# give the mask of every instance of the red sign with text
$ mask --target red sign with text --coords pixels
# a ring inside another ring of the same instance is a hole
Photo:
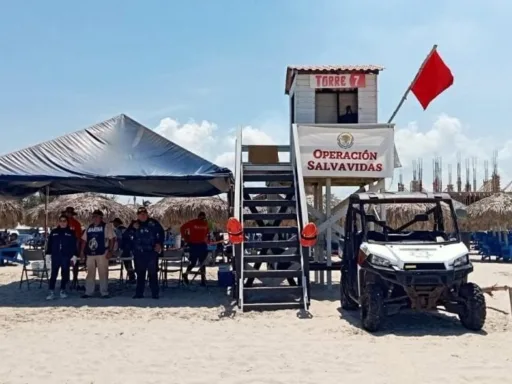
[[[319,89],[352,88],[364,88],[366,85],[366,78],[365,74],[319,74],[315,75],[310,75],[310,84],[311,88]]]

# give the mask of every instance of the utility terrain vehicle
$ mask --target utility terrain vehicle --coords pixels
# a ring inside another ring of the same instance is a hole
[[[435,310],[442,306],[446,311],[457,314],[463,326],[471,330],[479,330],[483,327],[486,316],[486,306],[483,292],[476,284],[468,282],[468,275],[474,270],[468,255],[468,248],[461,242],[457,221],[457,213],[462,216],[465,212],[455,212],[450,195],[442,193],[358,193],[350,196],[345,225],[345,237],[341,275],[341,307],[346,310],[360,309],[363,328],[371,332],[378,331],[385,316],[398,313],[401,309]]]

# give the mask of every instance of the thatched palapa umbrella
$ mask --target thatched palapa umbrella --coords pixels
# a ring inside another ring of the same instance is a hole
[[[23,211],[22,206],[20,202],[16,200],[0,200],[0,227],[8,228],[11,227],[15,227],[23,221]]]
[[[83,224],[88,223],[91,219],[92,212],[97,209],[103,210],[105,220],[110,220],[118,216],[126,225],[133,219],[135,219],[136,215],[133,209],[114,200],[105,196],[91,193],[85,193],[83,194],[77,194],[61,196],[48,204],[48,214],[50,228],[56,222],[60,214],[69,206],[74,207],[77,214],[76,218]],[[41,204],[27,211],[25,217],[25,223],[29,225],[44,225],[45,217],[45,205]]]
[[[499,193],[494,195],[487,197],[468,206],[467,211],[467,217],[466,221],[472,230],[504,230],[512,227],[512,196],[505,193]]]
[[[228,218],[228,206],[227,202],[219,197],[189,198],[177,198],[172,197],[165,198],[149,206],[148,209],[151,216],[160,221],[165,228],[171,227],[176,229],[187,221],[197,218],[198,212],[205,212],[208,220],[213,229],[217,229],[221,230],[225,228]]]
[[[394,204],[385,204],[384,207],[386,214],[386,223],[393,228],[397,228],[414,219],[417,214],[425,214],[428,210],[433,208],[435,204],[429,203],[398,203]],[[447,230],[453,230],[453,221],[449,207],[446,203],[441,203],[445,228]],[[432,215],[429,216],[430,220],[427,222],[417,222],[406,229],[410,230],[427,230],[432,229],[433,225]]]

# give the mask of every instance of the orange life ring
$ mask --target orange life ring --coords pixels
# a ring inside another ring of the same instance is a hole
[[[304,247],[311,247],[315,245],[317,241],[318,235],[318,231],[316,225],[313,223],[308,223],[303,229],[301,232],[300,244]]]
[[[229,238],[229,240],[231,244],[238,244],[243,243],[244,239],[244,234],[243,227],[238,219],[232,217],[228,219],[227,226],[227,230]]]

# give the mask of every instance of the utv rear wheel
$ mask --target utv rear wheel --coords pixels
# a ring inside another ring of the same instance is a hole
[[[484,293],[479,286],[473,283],[466,283],[461,286],[459,292],[460,297],[464,300],[464,308],[459,314],[459,318],[463,326],[472,331],[480,331],[484,325],[486,317],[486,306]]]
[[[383,290],[377,284],[370,284],[366,286],[361,299],[361,315],[362,325],[364,329],[370,332],[375,332],[379,330],[384,316],[384,299]]]
[[[359,307],[358,303],[351,298],[349,294],[349,285],[348,278],[347,274],[342,271],[341,281],[340,288],[340,296],[341,308],[345,310],[357,310]]]

